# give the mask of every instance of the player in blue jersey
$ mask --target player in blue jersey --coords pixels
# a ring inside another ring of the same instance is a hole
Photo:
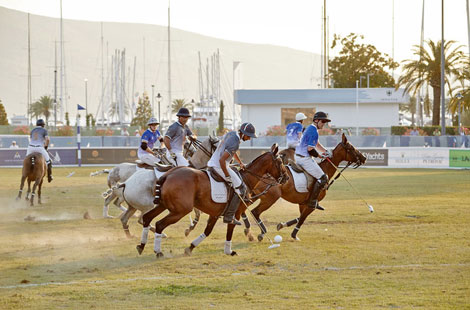
[[[143,162],[154,167],[156,162],[160,162],[160,159],[154,155],[153,150],[154,145],[157,140],[161,142],[163,141],[160,132],[156,129],[159,124],[156,118],[153,117],[147,122],[148,128],[142,135],[141,138],[141,144],[138,150],[138,158]]]
[[[239,195],[243,197],[245,191],[243,182],[235,172],[231,169],[228,166],[233,157],[240,165],[241,169],[246,168],[236,152],[239,148],[241,141],[246,141],[256,137],[255,128],[251,123],[243,123],[237,132],[233,131],[226,133],[220,142],[216,150],[207,164],[208,167],[212,167],[234,190],[238,195],[234,193],[225,212],[223,222],[229,224],[241,225],[241,222],[235,219],[234,216],[238,208],[241,201]]]
[[[295,149],[299,143],[303,131],[303,127],[302,125],[303,121],[307,118],[304,113],[300,112],[296,114],[296,122],[288,124],[286,128],[286,136],[287,148],[290,148]]]
[[[310,208],[324,209],[318,205],[318,197],[321,191],[328,183],[328,177],[311,156],[324,158],[328,157],[331,158],[332,154],[321,145],[319,138],[318,129],[322,129],[326,123],[331,121],[326,113],[320,111],[314,114],[313,123],[306,128],[303,134],[299,144],[296,148],[295,155],[296,163],[299,165],[317,180],[314,184],[309,196],[307,204]],[[321,155],[318,154],[317,150],[319,150]]]
[[[27,150],[27,155],[36,152],[41,153],[45,160],[47,164],[47,175],[49,184],[53,180],[52,173],[52,163],[49,155],[47,151],[50,141],[47,130],[45,128],[45,123],[43,119],[38,119],[36,123],[36,127],[31,131],[30,136],[30,141]]]

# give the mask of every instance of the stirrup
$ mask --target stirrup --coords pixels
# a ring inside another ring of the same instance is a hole
[[[226,224],[241,225],[242,225],[242,222],[239,221],[234,218],[233,219],[228,221],[224,218],[223,222]]]

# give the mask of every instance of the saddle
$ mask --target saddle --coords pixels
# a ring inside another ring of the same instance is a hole
[[[140,168],[152,170],[154,170],[154,167],[157,171],[161,172],[165,172],[174,167],[170,165],[165,165],[157,163],[155,163],[155,166],[149,165],[145,163],[140,160],[136,160],[137,167]]]
[[[294,161],[293,160],[289,160],[288,167],[289,167],[293,170],[292,171],[299,173],[303,173],[305,175],[307,182],[307,188],[311,190],[313,183],[317,180],[312,176]],[[295,178],[294,179],[295,181]]]

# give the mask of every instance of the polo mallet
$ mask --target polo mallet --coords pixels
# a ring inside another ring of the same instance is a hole
[[[267,234],[267,231],[260,225],[256,219],[256,218],[252,212],[248,207],[244,200],[240,195],[239,193],[234,190],[234,192],[239,198],[243,203],[248,211],[249,211],[251,215],[259,227],[261,231],[265,234]],[[270,249],[280,247],[280,243],[274,244],[270,237],[266,235],[267,239],[271,242],[271,245],[267,248]]]
[[[341,175],[351,187],[356,193],[359,197],[366,205],[371,213],[375,212],[374,211],[374,209],[372,205],[368,204],[365,200],[355,188],[347,179],[342,173]],[[327,156],[326,158],[333,166],[336,170],[340,170],[339,169],[336,165],[335,166],[332,162]]]

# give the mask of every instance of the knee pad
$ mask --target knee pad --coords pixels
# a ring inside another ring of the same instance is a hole
[[[318,181],[320,184],[321,188],[324,188],[328,183],[328,176],[325,174],[323,174]]]

